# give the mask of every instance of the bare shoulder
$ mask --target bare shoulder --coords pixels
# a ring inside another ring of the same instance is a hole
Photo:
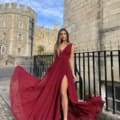
[[[70,45],[71,43],[71,54],[75,54],[74,53],[75,44],[71,42]]]
[[[71,42],[71,49],[74,50],[75,46],[75,44]]]

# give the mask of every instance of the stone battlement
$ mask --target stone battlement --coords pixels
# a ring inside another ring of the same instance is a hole
[[[27,6],[21,4],[13,3],[2,3],[4,4],[0,4],[0,13],[4,13],[2,12],[7,13],[5,12],[10,13],[26,13],[31,15],[35,15],[35,11],[31,8]]]

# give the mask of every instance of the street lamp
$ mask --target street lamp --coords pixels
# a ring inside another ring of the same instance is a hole
[[[29,38],[31,41],[31,55],[32,57],[33,45],[34,33],[34,19],[30,17],[29,20]]]
[[[31,41],[31,50],[30,48],[31,52],[30,50],[31,60],[32,60],[33,51],[33,47],[34,33],[34,20],[31,16],[29,19],[29,38]],[[32,72],[32,63],[31,61],[30,72]]]

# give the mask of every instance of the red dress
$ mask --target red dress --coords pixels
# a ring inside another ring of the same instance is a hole
[[[100,96],[94,97],[86,101],[78,100],[78,98],[73,76],[72,73],[69,62],[68,60],[69,60],[71,49],[72,43],[70,43],[60,52],[60,56],[57,56],[55,60],[47,70],[45,74],[42,79],[39,79],[27,72],[24,68],[20,66],[16,66],[16,67],[11,78],[10,85],[10,94],[11,108],[12,112],[16,119],[17,120],[60,120],[61,112],[61,104],[60,89],[61,81],[64,75],[66,74],[68,79],[68,120],[97,120],[98,115],[102,110],[104,102],[102,100]]]

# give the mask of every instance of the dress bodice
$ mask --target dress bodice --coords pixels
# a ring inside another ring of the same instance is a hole
[[[63,58],[69,59],[70,58],[71,50],[72,43],[70,43],[62,50],[60,50],[60,54],[56,56],[58,57],[56,58],[62,58],[65,59]]]

